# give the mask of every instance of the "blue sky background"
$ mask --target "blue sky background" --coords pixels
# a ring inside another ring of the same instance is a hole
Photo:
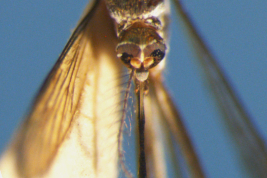
[[[71,0],[61,1],[57,0],[51,1],[24,1],[14,0],[12,1],[0,1],[0,123],[0,152],[4,149],[14,130],[21,121],[42,82],[55,62],[62,50],[78,20],[87,2],[86,0],[75,1]],[[267,104],[267,71],[267,34],[267,9],[267,0],[235,0],[231,1],[219,0],[202,0],[184,0],[185,6],[193,18],[201,33],[225,70],[248,110],[253,117],[255,123],[266,140],[267,134]],[[171,50],[167,64],[166,81],[175,100],[181,111],[205,169],[209,177],[223,178],[228,177],[244,177],[244,172],[240,171],[233,146],[220,119],[204,85],[201,83],[200,74],[196,63],[176,19],[172,18]]]

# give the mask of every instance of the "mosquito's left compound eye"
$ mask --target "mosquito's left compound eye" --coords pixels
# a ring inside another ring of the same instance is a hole
[[[161,49],[157,49],[153,51],[150,56],[153,57],[155,62],[158,63],[164,58],[165,54],[166,53],[160,50]]]
[[[144,66],[147,70],[148,69],[155,67],[157,65],[164,59],[166,50],[166,45],[162,42],[158,42],[146,46],[143,51],[144,51],[144,55],[145,59],[144,62]]]

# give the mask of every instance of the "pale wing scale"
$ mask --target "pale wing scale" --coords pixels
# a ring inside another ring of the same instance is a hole
[[[158,103],[156,103],[155,98],[155,94],[153,91],[149,85],[149,92],[147,96],[145,96],[145,115],[146,119],[145,124],[145,150],[147,166],[147,171],[148,177],[154,177],[156,178],[167,177],[167,172],[168,170],[166,164],[166,157],[165,152],[166,154],[164,143],[164,134],[165,128],[164,130],[161,124],[162,124],[162,119],[161,114],[159,109],[158,111]]]
[[[150,79],[151,87],[153,89],[156,96],[157,103],[161,103],[159,105],[160,112],[161,112],[163,117],[162,118],[169,129],[173,137],[178,144],[180,148],[182,154],[185,160],[190,173],[190,176],[193,177],[198,178],[205,177],[200,161],[198,159],[197,154],[192,143],[191,142],[189,135],[183,123],[182,119],[171,98],[163,83],[162,82],[162,78],[158,76],[156,76],[156,77],[152,75]],[[169,148],[171,150],[174,145]]]
[[[242,103],[233,89],[222,70],[216,61],[215,57],[210,51],[205,43],[201,37],[198,33],[189,16],[179,0],[173,0],[182,23],[185,28],[191,42],[194,50],[200,63],[211,90],[216,100],[218,106],[227,125],[232,137],[234,140],[241,156],[244,162],[247,167],[251,172],[252,176],[266,177],[267,172],[267,160],[266,145],[257,129],[251,120],[251,118],[247,112],[244,108]]]
[[[178,159],[176,152],[177,147],[174,147],[179,143],[176,138],[176,143],[172,143],[173,139],[172,140],[173,133],[169,126],[167,117],[170,117],[164,112],[164,108],[169,107],[170,104],[166,103],[166,100],[159,100],[158,94],[159,96],[165,93],[156,93],[162,90],[160,89],[156,89],[155,83],[161,82],[150,76],[149,83],[149,92],[147,96],[145,101],[146,115],[146,127],[145,131],[146,135],[146,152],[148,172],[149,177],[157,177],[155,178],[168,177],[171,171],[175,177],[182,177],[181,163]],[[176,111],[170,111],[173,112],[178,112]],[[175,117],[171,119],[176,119]]]
[[[116,80],[117,84],[113,82],[111,86],[106,79],[110,76],[118,74],[121,70],[122,66],[116,58],[115,49],[117,41],[112,21],[108,15],[105,5],[103,1],[94,1],[92,8],[87,8],[88,10],[74,32],[54,67],[47,78],[38,95],[34,103],[32,110],[13,141],[9,146],[3,155],[0,162],[0,168],[4,177],[63,177],[86,177],[107,176],[116,177],[117,173],[117,140],[118,124],[115,124],[119,117],[115,114],[111,114],[108,118],[103,116],[103,109],[119,101],[121,97],[114,90],[108,94],[113,97],[103,104],[103,102],[108,97],[102,94],[108,88],[119,84],[120,80]]]

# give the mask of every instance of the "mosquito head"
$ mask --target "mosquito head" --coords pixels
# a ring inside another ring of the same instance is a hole
[[[117,47],[117,57],[129,68],[134,69],[143,76],[146,72],[148,77],[148,70],[154,67],[163,60],[166,50],[166,46],[163,39],[159,36],[155,29],[148,27],[142,27],[136,26],[138,27],[133,27],[128,29],[121,33],[119,37],[120,41]]]

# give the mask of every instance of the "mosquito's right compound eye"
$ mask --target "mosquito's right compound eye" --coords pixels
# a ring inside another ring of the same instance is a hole
[[[125,52],[123,53],[122,54],[120,58],[122,62],[128,66],[130,66],[130,61],[133,57],[133,55],[131,54],[129,54]]]
[[[141,51],[139,47],[137,45],[131,44],[122,44],[117,47],[117,56],[128,68],[132,68],[133,66],[131,64],[131,60],[136,57],[140,55],[140,51]]]
[[[117,55],[118,59],[119,57],[120,59],[126,66],[130,68],[131,66],[130,62],[131,62],[132,57],[133,59],[133,55],[125,52],[122,53]]]

